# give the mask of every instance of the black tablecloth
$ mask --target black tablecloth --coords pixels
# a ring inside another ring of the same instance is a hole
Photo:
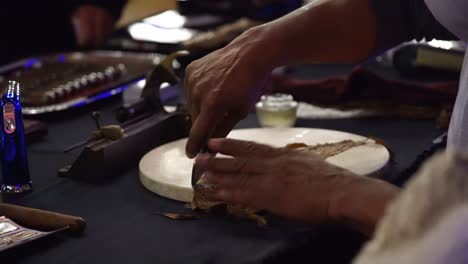
[[[160,197],[146,190],[139,182],[137,166],[115,177],[105,184],[95,184],[57,177],[57,170],[72,161],[77,154],[63,154],[62,150],[69,145],[87,137],[94,128],[88,110],[49,120],[49,134],[44,141],[31,145],[28,150],[31,173],[35,191],[14,201],[18,204],[82,216],[88,223],[85,233],[79,236],[56,235],[0,254],[0,263],[281,263],[348,263],[364,241],[363,237],[349,229],[337,226],[311,226],[270,218],[269,228],[259,228],[254,223],[213,216],[197,220],[175,221],[159,216],[158,212],[184,212],[183,204]],[[299,120],[296,126],[335,129],[384,139],[394,154],[394,160],[383,177],[392,182],[442,131],[435,128],[434,122],[389,118],[366,118],[342,120]],[[313,78],[350,71],[350,66],[314,66],[300,68],[298,75]],[[114,122],[112,109],[119,103],[115,100],[95,107],[102,115],[104,124]],[[251,115],[239,124],[237,128],[258,127],[255,115]]]

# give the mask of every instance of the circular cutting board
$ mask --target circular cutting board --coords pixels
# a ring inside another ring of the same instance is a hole
[[[191,173],[193,164],[193,160],[188,159],[185,154],[185,146],[187,139],[180,139],[155,148],[144,156],[139,163],[140,179],[143,185],[151,191],[167,198],[185,202],[192,202],[193,190],[191,186]],[[308,145],[312,145],[328,143],[333,143],[345,140],[355,140],[357,141],[367,139],[361,136],[339,131],[321,129],[301,128],[261,128],[257,129],[247,129],[233,130],[228,137],[230,138],[253,141],[278,147],[283,147],[290,143],[304,143]],[[390,159],[390,153],[384,146],[376,144],[370,144],[358,146],[326,159],[330,163],[347,169],[359,175],[372,175],[376,174],[383,169]]]

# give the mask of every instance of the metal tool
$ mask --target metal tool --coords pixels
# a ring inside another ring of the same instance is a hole
[[[172,65],[175,59],[188,55],[188,51],[179,51],[169,55],[157,66],[153,70],[146,79],[146,83],[141,93],[141,97],[137,102],[130,104],[125,104],[119,107],[116,111],[116,119],[121,122],[125,122],[145,113],[148,113],[160,111],[164,111],[160,96],[160,89],[164,84],[175,85],[179,83],[179,79],[174,72]]]
[[[115,125],[101,126],[100,117],[100,113],[98,112],[93,112],[92,114],[92,118],[94,119],[96,126],[96,130],[93,132],[92,137],[87,140],[80,142],[69,147],[64,150],[64,153],[66,153],[85,146],[89,143],[99,139],[105,138],[114,141],[119,139],[123,137],[124,135],[124,131],[122,127],[117,125]]]
[[[159,93],[163,83],[167,83],[178,80],[174,74],[171,66],[175,58],[186,53],[181,52],[167,56],[156,68],[148,79],[145,92],[140,101],[144,106],[144,111],[133,112],[134,106],[130,105],[119,109],[130,114],[126,117],[127,121],[120,126],[125,132],[122,137],[115,140],[109,140],[109,137],[94,139],[88,142],[83,146],[83,150],[72,164],[65,166],[58,171],[59,176],[64,177],[71,177],[78,179],[95,183],[106,183],[108,179],[122,174],[122,172],[137,165],[142,156],[152,149],[163,144],[176,140],[187,137],[191,124],[189,115],[182,107],[178,107],[175,112],[168,113],[164,108]],[[104,132],[105,125],[99,131]]]
[[[0,105],[2,111],[1,118],[1,128],[2,172],[2,183],[0,191],[4,193],[20,193],[27,192],[32,190],[32,183],[30,179],[26,148],[24,134],[24,128],[22,116],[22,112],[20,102],[20,86],[18,82],[14,81],[8,81],[7,86],[4,91]]]
[[[192,187],[193,185],[194,187],[204,173],[204,170],[196,165],[195,161],[194,164],[192,168],[191,183]],[[199,153],[200,154],[204,154],[208,153],[208,149],[205,145],[205,147],[203,147]]]

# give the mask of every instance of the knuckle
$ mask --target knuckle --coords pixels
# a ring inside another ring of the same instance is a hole
[[[243,159],[235,159],[234,163],[234,167],[236,172],[244,172],[247,166],[247,160]],[[245,177],[240,177],[243,178]]]
[[[247,191],[243,189],[236,189],[231,192],[231,201],[238,203],[245,204],[247,199]]]
[[[251,141],[246,141],[245,146],[245,150],[247,153],[254,152],[257,148],[257,146],[255,142]]]
[[[205,169],[207,170],[211,170],[213,174],[214,173],[219,172],[224,170],[226,165],[222,162],[221,162],[215,158],[211,157],[206,160],[206,164]]]
[[[249,189],[250,182],[251,178],[251,175],[247,173],[242,173],[244,174],[239,175],[238,183],[237,185],[239,190],[243,190],[248,191]]]
[[[210,91],[209,91],[206,97],[205,103],[207,107],[212,108],[218,106],[220,102],[220,93],[219,89],[214,89]]]
[[[254,182],[254,179],[255,175],[247,173],[241,173],[243,174],[239,175],[237,179],[234,187],[232,190],[232,200],[236,203],[238,203],[244,205],[252,205],[256,202],[255,191],[256,186]]]
[[[217,149],[220,150],[226,150],[230,148],[230,144],[229,143],[230,139],[224,138],[223,138],[218,141],[218,145]]]

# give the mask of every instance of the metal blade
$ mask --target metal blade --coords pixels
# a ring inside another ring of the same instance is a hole
[[[203,174],[204,172],[204,170],[196,165],[196,163],[194,163],[192,169],[191,182],[192,188],[196,184]],[[208,151],[207,147],[203,147],[199,153],[199,154],[208,153]]]

